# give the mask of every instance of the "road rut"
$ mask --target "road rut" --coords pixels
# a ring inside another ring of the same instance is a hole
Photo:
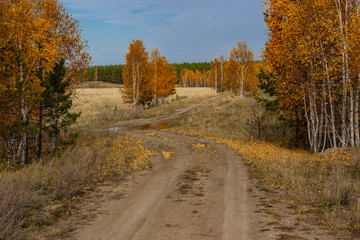
[[[186,136],[159,130],[150,130],[146,131],[132,131],[126,133],[132,136],[144,139],[144,144],[147,148],[157,151],[167,151],[172,153],[172,157],[167,159],[160,155],[154,158],[152,173],[142,179],[126,193],[125,197],[119,200],[109,213],[100,217],[97,221],[83,229],[77,234],[76,239],[101,239],[105,240],[120,239],[220,239],[271,239],[271,232],[261,231],[266,222],[271,220],[265,214],[258,210],[259,201],[258,196],[254,196],[254,190],[249,187],[249,179],[246,168],[240,163],[240,156],[225,146],[210,140],[194,137]]]

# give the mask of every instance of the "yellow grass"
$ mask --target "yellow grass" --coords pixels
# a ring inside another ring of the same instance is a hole
[[[77,86],[78,89],[93,88],[121,88],[124,86],[121,84],[117,84],[104,82],[98,81],[92,81],[90,82],[84,82]]]
[[[78,121],[78,126],[97,126],[115,121],[143,117],[152,117],[173,111],[184,106],[197,103],[201,101],[202,99],[217,95],[212,88],[176,88],[176,94],[167,98],[167,104],[160,104],[159,106],[144,110],[140,107],[134,111],[131,104],[125,104],[122,98],[121,89],[117,88],[85,88],[83,89],[76,89],[76,98],[73,103],[74,105],[73,111],[82,113]]]

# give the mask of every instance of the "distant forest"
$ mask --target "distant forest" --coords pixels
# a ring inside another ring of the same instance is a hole
[[[86,81],[94,81],[97,77],[97,81],[101,81],[105,82],[121,84],[123,83],[122,74],[123,69],[124,65],[106,65],[104,66],[93,66],[88,68],[86,75]],[[194,71],[199,70],[200,72],[207,71],[211,69],[211,62],[204,62],[190,63],[184,62],[186,63],[178,63],[172,64],[176,70],[178,79],[179,79],[180,73],[183,69],[188,69]]]

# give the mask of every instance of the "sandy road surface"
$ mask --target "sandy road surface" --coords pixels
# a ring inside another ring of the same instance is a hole
[[[256,211],[260,202],[249,187],[249,181],[246,170],[241,164],[237,155],[224,146],[209,140],[179,135],[162,131],[152,130],[150,131],[135,131],[127,133],[133,136],[143,138],[147,147],[154,150],[172,152],[171,158],[167,159],[160,157],[154,161],[153,173],[143,178],[141,182],[128,192],[108,214],[100,217],[94,224],[88,226],[78,234],[78,239],[188,239],[269,239],[271,232],[262,230],[267,218],[263,213]]]

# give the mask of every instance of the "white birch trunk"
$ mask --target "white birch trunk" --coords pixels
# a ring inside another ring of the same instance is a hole
[[[341,36],[342,54],[342,72],[343,90],[341,116],[342,123],[341,126],[341,141],[342,147],[347,147],[348,141],[347,143],[348,135],[346,130],[347,128],[346,118],[347,98],[347,91],[349,79],[349,71],[348,67],[347,58],[348,54],[347,53],[348,47],[346,43],[346,38],[344,28],[344,23],[342,13],[342,7],[341,2],[342,1],[338,0],[337,7],[338,12],[339,28]],[[345,17],[347,13],[347,0],[346,2],[346,8]],[[346,18],[345,20],[345,26],[346,24]]]
[[[355,137],[355,145],[358,147],[360,147],[360,140],[359,123],[359,104],[360,86],[358,81],[358,84],[356,88],[355,101],[355,111],[354,115],[355,119],[354,127]]]
[[[307,103],[306,98],[306,93],[303,86],[302,87],[303,96],[304,106],[305,116],[307,123],[307,129],[308,139],[310,144],[311,150],[312,148],[312,141],[313,143],[312,138],[313,140],[310,128],[311,123],[310,122],[308,111]]]
[[[26,105],[25,98],[25,83],[24,74],[23,63],[21,59],[20,66],[20,82],[22,83],[21,96],[21,116],[23,125],[25,126],[27,122],[27,117],[28,109]],[[24,165],[27,163],[28,153],[27,139],[27,135],[26,131],[23,131],[22,136],[22,140],[23,144],[21,160],[21,164]],[[22,50],[22,46],[20,41],[19,46],[20,51]]]
[[[136,104],[137,106],[136,91],[137,80],[136,75],[136,67],[134,62],[132,60],[132,76],[133,80],[132,78],[133,88],[133,103],[135,109]]]
[[[215,82],[214,80],[215,84],[215,92],[217,93],[218,92],[217,85],[218,85],[217,78],[217,68],[215,65],[215,80],[214,78]]]
[[[154,76],[155,74],[155,83],[154,90],[155,88],[154,95],[154,100],[153,100],[155,105],[157,105],[157,83],[158,79],[157,72],[157,64],[155,60],[155,65],[154,67],[155,71]]]
[[[241,73],[240,88],[240,96],[242,97],[244,93],[244,68],[242,65],[241,69]]]
[[[141,83],[139,68],[139,64],[136,64],[136,77],[137,81],[136,86],[136,92],[135,96],[136,100],[136,104],[133,106],[137,106],[137,105],[139,101],[140,93],[140,83]]]
[[[222,61],[220,67],[221,67],[220,71],[221,69],[221,77],[220,81],[221,89],[220,87],[221,90],[219,91],[222,91],[222,89],[224,78],[224,64]]]

